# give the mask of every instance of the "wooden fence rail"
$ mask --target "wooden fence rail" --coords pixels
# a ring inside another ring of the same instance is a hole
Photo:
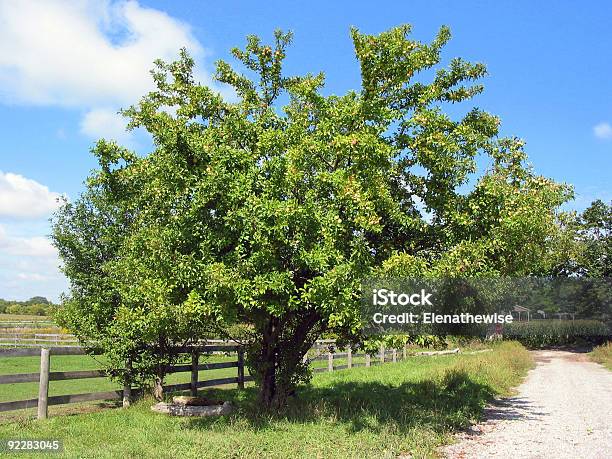
[[[47,418],[48,406],[103,400],[124,400],[124,406],[129,404],[130,398],[140,393],[140,389],[126,386],[121,390],[53,396],[48,395],[50,381],[83,379],[105,377],[109,375],[103,370],[92,370],[53,372],[49,371],[51,355],[86,355],[84,348],[73,346],[64,346],[51,348],[5,349],[0,350],[0,358],[7,357],[41,356],[41,369],[39,373],[31,373],[0,375],[0,385],[31,382],[39,382],[39,393],[38,398],[26,400],[0,402],[0,412],[38,407],[38,419]],[[216,386],[228,384],[236,384],[240,387],[244,387],[244,383],[252,380],[252,376],[245,376],[244,369],[244,360],[241,349],[234,345],[204,345],[191,347],[192,363],[188,365],[174,365],[166,368],[167,373],[191,372],[191,383],[169,385],[162,387],[166,391],[175,391],[190,390],[195,395],[198,388]],[[199,364],[197,360],[200,354],[210,354],[216,352],[228,353],[237,352],[238,356],[238,361],[206,363]],[[221,369],[234,367],[238,368],[236,377],[221,378],[198,381],[199,371]]]
[[[79,344],[77,339],[74,335],[58,333],[38,333],[34,330],[26,332],[20,331],[7,332],[0,329],[0,347],[44,347],[64,345],[68,344],[75,345]]]
[[[0,329],[5,328],[35,328],[39,327],[42,328],[53,327],[57,327],[57,323],[56,325],[55,322],[47,320],[37,320],[33,321],[0,321]]]
[[[102,400],[123,400],[123,405],[128,407],[133,396],[141,395],[141,388],[132,388],[130,383],[121,390],[53,396],[48,396],[50,381],[71,380],[106,377],[108,372],[102,370],[62,371],[50,372],[50,356],[65,355],[86,355],[84,348],[77,346],[59,346],[48,348],[28,348],[0,349],[0,357],[16,357],[41,356],[41,369],[39,373],[31,373],[0,375],[0,385],[33,382],[39,382],[39,398],[25,400],[0,402],[0,412],[38,407],[38,419],[47,418],[48,406]],[[254,379],[244,372],[244,351],[242,347],[228,344],[224,341],[218,340],[213,343],[188,347],[185,353],[191,354],[191,363],[187,364],[168,366],[165,373],[176,373],[187,372],[191,373],[190,382],[163,386],[165,392],[189,391],[196,396],[198,388],[234,384],[243,389],[245,383]],[[375,365],[407,358],[407,349],[405,345],[400,354],[397,349],[386,349],[382,346],[376,355],[365,353],[353,353],[349,346],[344,352],[337,352],[334,340],[319,340],[309,352],[314,357],[304,356],[304,362],[309,363],[327,360],[327,366],[313,368],[313,372],[329,372],[361,366],[369,367]],[[199,371],[231,368],[237,368],[237,376],[199,381]],[[199,356],[212,353],[237,353],[237,360],[226,362],[200,363]],[[339,359],[345,359],[347,363],[335,364]],[[364,362],[354,362],[355,358],[364,358]]]

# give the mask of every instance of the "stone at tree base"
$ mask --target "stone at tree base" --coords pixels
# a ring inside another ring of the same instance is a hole
[[[201,397],[189,396],[176,396],[172,398],[173,404],[188,406],[205,406],[222,405],[224,401],[217,400],[213,400]]]
[[[191,416],[195,417],[212,416],[226,415],[232,412],[233,410],[231,403],[226,401],[222,404],[205,406],[187,405],[182,405],[171,403],[160,402],[152,406],[151,409],[156,412],[177,416]]]

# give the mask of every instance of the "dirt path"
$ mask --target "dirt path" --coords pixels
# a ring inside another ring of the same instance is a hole
[[[562,351],[535,351],[534,355],[537,365],[518,389],[518,395],[495,403],[486,410],[486,422],[472,427],[470,432],[461,435],[458,443],[445,448],[443,452],[448,458],[555,458],[612,458],[612,373],[601,366],[588,361],[587,355]]]

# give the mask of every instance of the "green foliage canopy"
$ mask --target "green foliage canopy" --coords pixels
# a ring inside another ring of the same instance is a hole
[[[406,275],[477,275],[526,274],[546,271],[557,232],[557,208],[571,196],[569,188],[539,176],[526,166],[522,142],[515,138],[498,138],[499,119],[474,107],[455,120],[443,111],[445,105],[466,102],[484,89],[476,82],[486,74],[485,66],[454,58],[446,68],[439,67],[442,50],[451,34],[443,27],[430,45],[411,40],[407,24],[375,36],[351,30],[363,86],[340,96],[324,94],[324,75],[285,76],[282,67],[292,35],[278,31],[271,46],[250,35],[244,50],[232,50],[245,74],[223,61],[217,63],[216,80],[233,88],[235,100],[227,101],[209,87],[194,82],[192,59],[185,53],[174,63],[157,62],[153,75],[157,88],[125,112],[132,128],[144,128],[154,138],[155,150],[142,158],[112,142],[100,141],[93,150],[101,166],[87,181],[87,191],[75,203],[66,203],[56,218],[54,237],[72,284],[65,322],[82,337],[98,341],[117,362],[129,357],[138,361],[144,376],[150,368],[146,362],[163,360],[170,343],[185,342],[226,331],[232,322],[247,325],[240,338],[247,344],[250,369],[261,387],[261,401],[265,406],[282,405],[295,384],[308,374],[300,359],[319,335],[328,330],[347,340],[360,341],[358,305],[360,282],[366,276],[378,273]],[[487,158],[489,168],[477,172],[477,157]],[[435,69],[431,82],[424,82],[431,69]]]

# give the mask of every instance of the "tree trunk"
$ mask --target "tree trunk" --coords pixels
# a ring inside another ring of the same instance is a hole
[[[272,406],[275,399],[277,389],[276,380],[276,374],[274,366],[274,362],[265,362],[270,367],[263,369],[262,379],[259,396],[260,402],[263,406],[268,408]]]
[[[276,324],[277,320],[274,318],[270,318],[265,327],[263,333],[263,339],[261,351],[261,361],[259,362],[261,378],[261,382],[259,396],[259,401],[265,408],[271,408],[276,392],[276,357],[277,335]]]
[[[295,389],[296,380],[295,376],[298,368],[302,363],[302,356],[312,345],[316,337],[312,332],[319,319],[318,313],[313,312],[305,316],[292,318],[297,321],[280,320],[274,317],[270,317],[263,329],[261,346],[259,352],[259,360],[256,364],[260,378],[259,402],[264,409],[277,409],[285,405],[289,396]]]

